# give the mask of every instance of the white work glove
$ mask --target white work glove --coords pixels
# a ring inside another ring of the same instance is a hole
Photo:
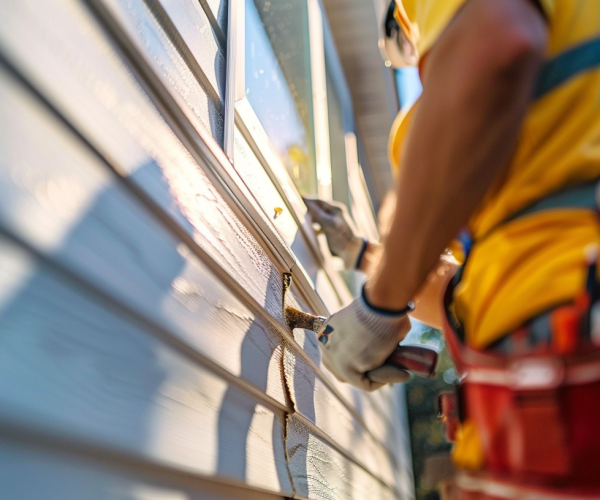
[[[384,365],[385,361],[392,353],[411,328],[411,323],[406,313],[412,309],[412,302],[403,312],[382,312],[367,304],[363,296],[364,292],[349,305],[331,316],[324,329],[321,344],[324,364],[340,381],[349,383],[363,390],[373,391],[388,383],[405,382],[410,378],[410,373],[391,365]]]
[[[332,255],[342,258],[346,270],[353,270],[357,268],[358,260],[366,244],[366,240],[358,235],[356,229],[345,205],[341,203],[331,203],[316,199],[304,199],[307,208],[312,220],[320,225],[326,237],[328,245]]]

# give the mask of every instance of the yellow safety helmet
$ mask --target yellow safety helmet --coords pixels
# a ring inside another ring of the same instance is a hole
[[[386,67],[392,67],[397,68],[409,66],[416,66],[418,62],[418,54],[416,46],[416,38],[415,27],[410,23],[402,6],[401,0],[392,0],[389,6],[382,22],[380,36],[378,44]]]

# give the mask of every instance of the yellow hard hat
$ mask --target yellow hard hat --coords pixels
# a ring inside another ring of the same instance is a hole
[[[397,68],[409,66],[416,66],[418,62],[418,54],[416,46],[416,41],[415,30],[409,21],[403,8],[401,0],[392,0],[390,3],[385,15],[381,26],[380,37],[378,43],[382,57],[386,66]]]

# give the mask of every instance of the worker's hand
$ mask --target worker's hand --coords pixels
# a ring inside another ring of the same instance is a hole
[[[363,238],[357,235],[357,232],[345,205],[341,203],[331,203],[315,199],[304,199],[309,213],[313,221],[319,224],[326,237],[328,245],[332,255],[342,258],[346,270],[353,270],[357,268],[358,259],[366,242]]]
[[[363,390],[372,391],[388,383],[405,382],[410,378],[409,373],[399,368],[384,363],[408,332],[411,326],[410,321],[405,312],[397,313],[386,313],[377,310],[368,305],[362,294],[359,298],[355,299],[351,304],[332,315],[324,330],[327,340],[326,344],[321,344],[324,364],[340,381],[347,382]]]

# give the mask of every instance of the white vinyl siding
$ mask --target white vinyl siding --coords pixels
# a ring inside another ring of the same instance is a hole
[[[241,135],[232,165],[223,152],[225,121],[225,51],[212,23],[216,20],[224,31],[223,1],[201,0],[9,0],[0,4],[0,401],[0,460],[11,467],[0,467],[1,498],[68,500],[128,498],[135,500],[211,498],[367,498],[369,492],[382,498],[406,498],[409,490],[400,393],[388,387],[375,394],[365,394],[335,380],[322,366],[314,332],[290,331],[284,321],[282,272],[291,272],[294,279],[285,304],[323,315],[349,298],[336,279],[326,270],[308,220],[297,216],[301,207],[297,192],[285,190]],[[273,204],[286,210],[273,218]]]

